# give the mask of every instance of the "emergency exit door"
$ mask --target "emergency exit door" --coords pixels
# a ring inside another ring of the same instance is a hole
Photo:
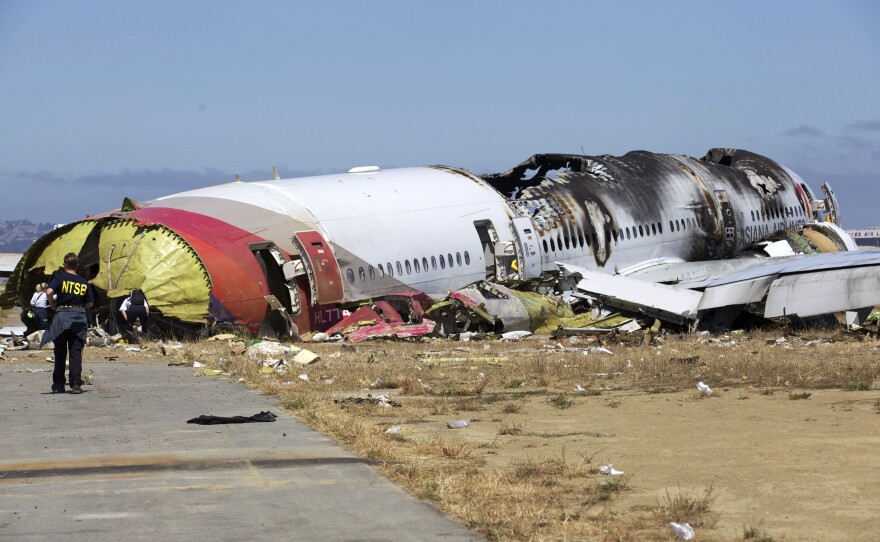
[[[337,261],[328,244],[319,231],[303,231],[294,233],[292,240],[299,251],[310,283],[312,304],[328,304],[341,302],[344,298],[343,282]]]

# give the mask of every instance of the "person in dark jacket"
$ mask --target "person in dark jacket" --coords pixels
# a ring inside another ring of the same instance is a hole
[[[55,311],[55,315],[48,330],[42,338],[41,347],[50,341],[54,341],[55,364],[51,389],[53,393],[65,393],[65,367],[69,353],[69,381],[72,394],[82,393],[82,351],[87,338],[88,322],[86,309],[92,306],[94,299],[92,289],[87,280],[77,274],[79,263],[77,255],[69,252],[64,258],[64,270],[55,274],[50,281],[45,291],[49,304]]]

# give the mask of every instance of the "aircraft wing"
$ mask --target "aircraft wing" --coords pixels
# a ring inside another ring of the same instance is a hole
[[[581,278],[576,287],[581,294],[600,299],[609,305],[644,313],[657,318],[682,323],[688,320],[698,320],[709,311],[741,307],[746,304],[764,302],[763,317],[770,318],[789,316],[809,317],[840,311],[857,311],[880,305],[880,250],[806,255],[781,258],[761,258],[747,259],[733,265],[731,261],[666,263],[652,274],[651,269],[642,271],[638,277],[606,274],[567,264],[558,264],[566,274],[579,274]],[[658,282],[679,273],[690,278],[673,285]]]

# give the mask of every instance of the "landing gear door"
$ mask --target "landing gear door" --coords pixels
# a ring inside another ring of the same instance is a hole
[[[302,256],[302,261],[305,266],[311,289],[313,305],[321,305],[341,302],[344,297],[342,278],[337,262],[328,244],[319,231],[303,231],[295,233],[292,240]]]
[[[541,273],[541,261],[540,244],[538,241],[538,235],[530,218],[526,217],[516,217],[512,219],[511,225],[516,241],[515,246],[517,257],[517,263],[521,279],[527,279],[539,277]]]

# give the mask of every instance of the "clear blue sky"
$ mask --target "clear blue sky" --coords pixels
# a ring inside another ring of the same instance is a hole
[[[842,203],[846,228],[880,224],[880,1],[817,1],[417,2],[261,2],[175,1],[129,2],[0,0],[0,219],[66,222],[118,207],[125,195],[142,200],[231,180],[239,172],[245,181],[268,178],[274,163],[285,176],[341,171],[357,165],[406,166],[443,163],[482,172],[505,170],[536,152],[624,153],[634,149],[702,155],[711,147],[738,147],[765,154],[798,171],[814,187],[831,180]]]

